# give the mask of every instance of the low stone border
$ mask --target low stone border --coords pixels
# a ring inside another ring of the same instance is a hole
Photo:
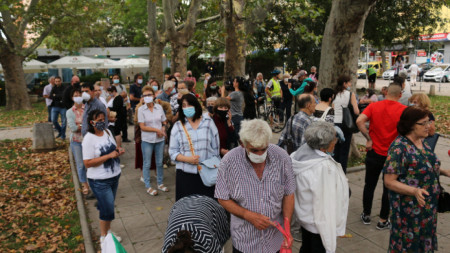
[[[352,168],[347,168],[347,174],[352,173],[358,172],[364,170],[365,170],[365,165],[359,165],[361,166],[350,167]]]
[[[70,162],[70,165],[72,173],[72,177],[75,190],[75,194],[77,202],[77,207],[79,214],[81,227],[82,231],[82,235],[84,240],[85,250],[86,253],[96,253],[92,239],[89,225],[87,221],[88,218],[86,212],[82,195],[80,188],[80,185],[76,168],[72,152],[69,146],[68,150]]]

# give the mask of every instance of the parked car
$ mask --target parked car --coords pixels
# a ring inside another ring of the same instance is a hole
[[[426,72],[435,66],[437,66],[435,65],[437,64],[429,62],[431,63],[422,63],[418,65],[419,69],[419,79],[423,79],[423,77],[425,73]]]
[[[373,62],[368,62],[368,65],[364,64],[366,63],[361,63],[359,64],[357,73],[359,79],[365,79],[366,77],[366,71],[368,67],[373,67],[377,72],[377,77],[381,77],[382,75],[382,65],[381,61],[371,61]],[[386,67],[389,68],[389,65],[388,62]]]
[[[441,64],[432,68],[425,73],[423,77],[424,81],[447,82],[449,81],[448,75],[449,76],[450,74],[450,64]]]
[[[391,67],[391,68],[387,70],[382,74],[382,78],[385,80],[392,80],[394,78],[394,74],[395,72],[394,67]]]

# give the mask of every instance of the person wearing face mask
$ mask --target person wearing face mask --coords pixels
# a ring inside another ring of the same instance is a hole
[[[89,113],[95,110],[99,110],[103,112],[105,114],[103,115],[108,115],[107,112],[105,105],[99,100],[95,97],[95,92],[94,85],[91,83],[84,82],[81,87],[82,93],[83,103],[85,103],[85,109],[83,115],[82,129],[81,130],[83,136],[85,136],[88,131],[88,117]],[[108,118],[105,118],[106,126],[108,126]]]
[[[112,78],[113,87],[114,86],[115,86],[118,93],[121,94],[124,90],[126,91],[125,87],[120,83],[120,76],[118,74],[114,74]],[[135,78],[136,82],[138,81]],[[138,73],[137,75],[139,75]]]
[[[284,115],[286,116],[286,120],[288,120],[291,116],[293,97],[293,96],[289,91],[288,81],[290,77],[291,76],[287,73],[283,74],[283,79],[284,80],[280,81],[280,85],[282,92],[283,96],[283,100],[281,104],[281,108],[280,109],[284,113],[280,115],[281,119],[279,120],[284,121]]]
[[[221,97],[221,92],[218,86],[217,87],[217,82],[215,78],[211,77],[208,81],[208,83],[205,90],[203,94],[203,101],[206,101],[207,98],[212,97]]]
[[[355,115],[359,115],[360,113],[357,102],[355,94],[351,90],[352,83],[351,82],[351,77],[347,75],[342,75],[337,79],[337,84],[335,90],[336,94],[333,102],[334,114],[334,124],[340,128],[341,128],[344,134],[345,142],[338,142],[336,145],[334,158],[339,164],[340,162],[345,174],[346,172],[349,152],[350,150],[350,146],[353,133],[349,130],[344,128],[342,123],[343,121],[343,107],[348,107],[349,100],[353,108]]]
[[[345,233],[349,201],[349,188],[346,176],[343,171],[340,164],[335,161],[332,157],[332,153],[337,142],[336,132],[333,124],[328,122],[319,121],[311,124],[304,133],[305,143],[295,152],[291,156],[293,169],[295,176],[296,185],[295,204],[295,213],[301,223],[302,245],[300,252],[310,253],[323,252],[336,252],[337,244],[337,236],[343,236]]]
[[[217,99],[217,97],[209,97],[206,101],[206,106],[208,113],[209,116],[212,117],[214,112],[213,113],[213,109],[215,105],[215,103]]]
[[[170,98],[176,91],[175,92],[174,82],[170,81],[165,81],[163,87],[163,92],[159,95],[156,98],[166,102],[170,102]]]
[[[164,146],[166,134],[166,129],[167,120],[162,106],[154,102],[155,96],[153,90],[147,86],[143,89],[142,97],[144,98],[144,105],[140,106],[138,110],[138,121],[141,131],[141,145],[143,161],[142,171],[143,169],[143,177],[147,193],[152,196],[156,196],[158,192],[156,189],[151,187],[150,178],[150,171],[152,154],[155,153],[155,158],[157,173],[157,189],[168,193],[169,189],[163,184],[163,160]]]
[[[142,93],[142,86],[143,78],[142,74],[138,73],[139,74],[136,74],[134,78],[135,82],[130,87],[130,102],[133,113],[135,112],[135,108],[138,103],[139,103]]]
[[[195,90],[196,86],[197,81],[195,77],[193,75],[191,70],[188,70],[186,74],[186,78],[185,76],[184,81],[190,81],[194,82],[194,88]]]
[[[291,248],[293,239],[289,232],[288,238],[284,239],[283,234],[275,228],[274,222],[285,224],[290,222],[294,208],[294,193],[296,188],[291,159],[284,150],[270,142],[272,131],[267,122],[259,119],[243,120],[239,134],[242,145],[231,150],[223,157],[218,171],[215,195],[219,202],[231,215],[230,227],[233,244],[233,252],[264,252],[271,253],[278,252],[281,244],[285,248]]]
[[[107,91],[109,92],[111,99],[108,101],[107,108],[110,112],[110,114],[114,115],[113,122],[109,122],[109,128],[116,140],[117,145],[120,147],[122,146],[122,138],[121,134],[125,124],[126,127],[127,113],[126,108],[123,107],[123,97],[119,95],[117,91],[115,86],[110,86]]]
[[[212,118],[218,130],[220,142],[220,153],[221,157],[227,154],[230,149],[231,151],[232,145],[232,140],[236,139],[234,136],[234,128],[231,119],[231,114],[230,110],[231,106],[229,101],[224,98],[218,98],[215,102],[213,109],[213,114]]]
[[[111,223],[115,218],[115,212],[114,210],[116,193],[118,188],[119,180],[121,174],[120,161],[119,157],[125,152],[123,148],[117,147],[115,140],[111,133],[107,128],[107,124],[104,111],[96,110],[89,111],[87,119],[88,129],[82,143],[82,149],[84,165],[87,169],[87,176],[90,187],[98,202],[97,207],[99,211],[100,225],[100,242],[102,244],[106,236],[110,233]],[[115,235],[120,243],[121,237]]]
[[[170,157],[176,164],[176,200],[194,194],[199,194],[213,198],[215,186],[208,187],[204,185],[199,174],[197,165],[203,161],[214,157],[219,157],[219,136],[217,128],[213,121],[207,114],[203,114],[201,105],[196,97],[191,94],[182,95],[181,102],[182,109],[179,112],[178,120],[174,125],[171,132],[169,151]],[[189,134],[195,155],[192,154],[187,136],[185,132],[184,127]]]
[[[86,174],[86,170],[83,162],[82,151],[82,146],[81,146],[83,139],[81,132],[82,121],[84,110],[83,100],[81,96],[81,89],[76,89],[71,91],[71,96],[74,103],[73,108],[68,109],[66,113],[67,123],[71,132],[70,139],[70,145],[77,169],[78,173],[78,177],[80,182],[82,186],[82,193],[88,197],[89,190],[89,186],[87,182]],[[94,196],[92,194],[86,199],[90,199]]]

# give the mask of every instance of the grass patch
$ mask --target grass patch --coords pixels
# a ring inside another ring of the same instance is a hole
[[[2,228],[0,232],[0,252],[84,252],[83,240],[71,177],[71,171],[67,153],[68,143],[57,142],[57,151],[42,153],[33,153],[31,149],[31,139],[12,140],[0,141],[0,224]]]
[[[430,96],[431,101],[432,105],[431,107],[431,111],[435,117],[436,132],[443,134],[450,135],[450,114],[449,110],[450,102],[450,97],[444,96]]]
[[[35,123],[42,122],[46,122],[48,117],[47,107],[44,101],[32,104],[33,109],[29,110],[6,111],[4,107],[0,107],[0,118],[2,119],[0,122],[0,128],[11,127],[27,126],[31,126]]]

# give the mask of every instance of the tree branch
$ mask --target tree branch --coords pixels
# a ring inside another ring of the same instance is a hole
[[[200,7],[202,3],[202,0],[192,0],[190,6],[188,13],[188,15],[186,19],[185,26],[183,29],[183,33],[184,33],[190,37],[194,32],[197,20],[198,15],[200,10]]]
[[[25,57],[28,56],[33,53],[36,49],[42,42],[50,33],[53,27],[57,22],[58,19],[54,18],[53,17],[50,23],[47,27],[46,30],[41,33],[38,39],[35,40],[31,46],[24,50],[24,55]]]
[[[39,1],[40,0],[31,0],[26,11],[26,13],[23,17],[20,23],[18,32],[21,33],[22,33],[25,31],[26,27],[28,24],[30,16],[33,16],[33,12],[36,6]]]
[[[174,15],[172,7],[172,1],[166,0],[167,1],[162,1],[163,3],[164,21],[165,19],[166,30],[169,36],[169,37],[173,38],[176,37],[176,33],[174,21]]]
[[[147,1],[148,22],[148,29],[149,37],[155,41],[159,40],[158,36],[156,20],[156,3],[150,0]]]
[[[196,21],[196,25],[207,23],[211,21],[217,20],[220,19],[221,15],[219,14],[209,17],[201,19],[199,19]],[[178,31],[182,30],[185,26],[185,23],[182,24],[176,27],[177,32]]]

